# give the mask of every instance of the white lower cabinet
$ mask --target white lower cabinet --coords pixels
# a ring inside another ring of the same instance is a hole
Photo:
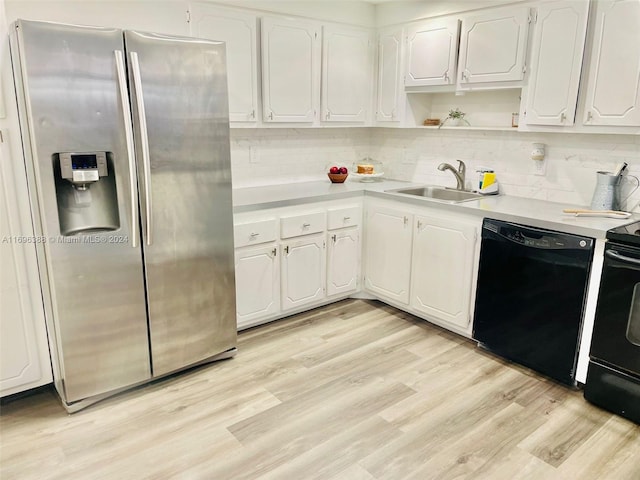
[[[418,311],[461,328],[468,328],[471,318],[470,308],[473,277],[473,268],[477,237],[477,228],[474,223],[416,215],[414,231],[411,282],[411,306]]]
[[[360,226],[362,222],[362,199],[347,201],[330,201],[243,213],[235,216],[234,236],[235,240],[236,304],[238,329],[243,329],[312,308],[321,304],[340,299],[358,291],[360,286],[361,258]]]
[[[359,235],[360,231],[358,227],[353,227],[329,232],[327,255],[327,296],[357,292],[360,267],[360,253],[361,249]]]
[[[280,307],[280,275],[278,249],[275,242],[258,247],[240,248],[236,250],[235,259],[236,289],[237,321],[239,328],[249,326],[254,322],[277,313]]]
[[[300,307],[308,304],[315,303],[325,297],[325,291],[326,255],[325,251],[326,245],[324,234],[302,237],[287,242],[281,245],[281,282],[282,286],[281,297],[283,310],[287,310]]]
[[[411,264],[412,224],[413,218],[406,210],[372,203],[367,209],[366,220],[365,259],[365,272],[364,276],[365,288],[372,293],[405,304],[409,304],[409,291]]]

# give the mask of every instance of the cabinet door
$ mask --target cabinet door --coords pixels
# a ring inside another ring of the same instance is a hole
[[[316,302],[325,297],[326,262],[325,243],[325,234],[304,237],[281,245],[282,255],[281,265],[282,285],[282,309],[287,310]]]
[[[409,28],[407,36],[407,46],[405,76],[405,86],[422,86],[449,85],[455,82],[455,69],[458,44],[459,21],[455,19],[431,20]]]
[[[279,265],[277,255],[277,248],[275,244],[268,244],[261,247],[241,248],[235,251],[236,300],[237,322],[239,327],[245,326],[256,320],[267,317],[279,311]]]
[[[460,46],[460,56],[458,74],[458,83],[462,89],[466,85],[490,82],[521,81],[524,77],[526,52],[526,47],[530,10],[525,7],[514,7],[510,8],[498,9],[492,12],[466,18],[462,23]]]
[[[411,306],[428,315],[462,328],[468,327],[470,319],[470,305],[473,265],[477,231],[476,226],[459,221],[445,220],[420,216],[416,216],[416,231],[413,246],[413,266],[411,284]]]
[[[376,206],[368,209],[366,220],[365,261],[365,288],[372,292],[401,303],[408,304],[411,266],[412,222],[412,216],[396,209],[382,206]]]
[[[322,64],[322,88],[321,95],[322,115],[321,120],[327,122],[343,122],[347,121],[364,122],[367,115],[368,107],[371,103],[370,88],[372,74],[370,50],[370,35],[366,31],[329,26],[324,26],[323,31]]]
[[[400,28],[389,29],[378,34],[378,79],[376,117],[376,121],[398,121],[400,117],[400,106],[402,90],[401,87],[401,63],[403,30]]]
[[[596,2],[597,10],[594,33],[594,41],[586,93],[586,102],[583,122],[588,125],[640,126],[640,0],[601,0]]]
[[[538,10],[533,42],[532,67],[527,96],[526,123],[536,125],[573,125],[574,123],[588,15],[589,2],[558,1],[541,5]]]
[[[311,122],[315,120],[319,94],[320,56],[319,30],[317,25],[304,21],[265,17],[261,22],[262,54],[263,107],[263,121],[268,122]]]
[[[0,189],[3,193],[0,205],[0,396],[12,394],[52,382],[52,374],[39,278],[35,244],[22,242],[34,239],[24,167],[20,168],[20,162],[9,162],[10,155],[5,137],[5,142],[0,144]]]
[[[333,295],[351,293],[357,290],[360,256],[359,228],[356,227],[330,232],[329,236],[327,256],[327,295]]]
[[[257,42],[256,37],[257,19],[255,15],[222,8],[202,3],[193,3],[190,9],[191,15],[191,34],[196,37],[222,41],[226,43],[227,70],[229,103],[229,121],[234,122],[255,122],[257,111],[258,72],[257,67]]]

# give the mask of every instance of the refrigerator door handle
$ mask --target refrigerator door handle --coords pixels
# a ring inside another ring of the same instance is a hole
[[[131,60],[133,77],[133,83],[138,113],[138,122],[139,122],[144,180],[145,213],[146,227],[146,244],[151,245],[153,241],[152,236],[152,204],[149,147],[146,121],[146,117],[141,80],[138,56],[136,52],[131,52],[130,56]]]
[[[137,248],[138,213],[137,206],[137,176],[135,162],[133,132],[131,122],[131,114],[126,83],[124,56],[122,50],[114,50],[119,90],[122,109],[125,132],[126,146],[129,169],[130,204],[131,212],[131,244],[133,248]]]

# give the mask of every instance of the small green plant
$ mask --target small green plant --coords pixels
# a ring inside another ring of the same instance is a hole
[[[454,108],[456,109],[451,109],[449,112],[448,118],[455,119],[463,119],[466,114],[459,109],[460,108]]]

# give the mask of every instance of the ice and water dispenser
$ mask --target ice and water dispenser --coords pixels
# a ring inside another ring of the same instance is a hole
[[[53,162],[59,222],[61,234],[66,236],[75,234],[117,230],[120,226],[115,175],[112,156],[111,152],[85,152],[83,153],[57,153],[53,155]]]

